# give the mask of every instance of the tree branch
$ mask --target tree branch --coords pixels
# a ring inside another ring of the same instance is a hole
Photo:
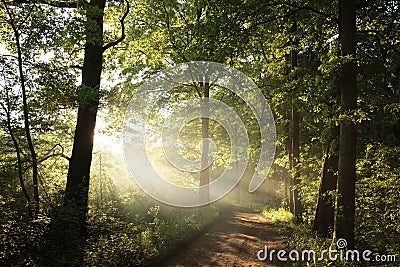
[[[6,114],[7,118],[7,128],[8,130],[14,146],[15,151],[17,155],[17,162],[18,176],[21,188],[24,195],[27,201],[27,208],[28,214],[30,218],[33,218],[33,211],[31,203],[31,200],[26,188],[25,185],[23,177],[23,170],[21,156],[19,144],[16,138],[12,129],[11,122],[10,101],[8,93],[8,91],[6,88],[6,95],[7,107],[2,103],[0,103]]]
[[[394,46],[394,45],[389,42],[386,36],[385,36],[380,32],[376,30],[361,30],[357,32],[360,33],[364,33],[371,34],[377,37],[378,37],[379,40],[383,40],[396,54],[400,56],[400,50]]]
[[[53,157],[61,157],[67,159],[69,161],[70,161],[70,157],[69,157],[62,153],[56,153],[48,155],[47,155],[42,158],[38,160],[38,163],[41,163]]]
[[[36,3],[43,4],[55,7],[64,8],[77,8],[80,1],[67,1],[49,0],[14,0],[14,3],[23,4],[34,4]]]
[[[329,14],[317,9],[310,6],[304,5],[298,5],[290,3],[283,2],[279,4],[285,5],[296,8],[310,11],[321,16],[331,19],[338,23],[339,22],[338,18],[335,17],[331,14]]]
[[[167,28],[168,32],[168,36],[170,41],[171,46],[180,57],[186,62],[188,62],[189,61],[184,54],[184,52],[179,49],[176,44],[172,34],[171,24],[170,19],[168,12],[168,11],[165,5],[165,1],[163,1],[163,9],[165,13],[165,15],[166,21],[165,21]],[[185,43],[184,40],[183,43]]]
[[[108,49],[117,45],[124,40],[126,36],[125,33],[125,22],[124,22],[126,18],[129,13],[129,7],[130,9],[129,3],[130,2],[126,0],[125,2],[127,6],[126,10],[121,19],[120,20],[121,26],[121,30],[122,32],[120,37],[116,40],[107,44],[103,47],[103,52]]]
[[[367,7],[372,3],[376,2],[376,0],[366,0],[364,1],[363,1],[357,4],[356,7],[357,10]]]
[[[272,22],[280,19],[289,17],[293,15],[301,10],[301,8],[299,8],[289,13],[275,17],[267,19],[268,20],[260,21],[252,25],[245,30],[248,30],[252,28],[256,27],[260,25]]]
[[[319,15],[333,20],[338,23],[338,18],[335,17],[331,14],[326,13],[322,11],[307,5],[299,5],[291,3],[283,2],[273,2],[264,5],[257,9],[257,10],[245,15],[245,18],[247,18],[255,15],[259,13],[265,9],[266,8],[271,7],[282,6],[284,5],[297,9],[297,11],[303,10],[307,10]],[[288,17],[287,15],[283,15],[282,17]],[[293,14],[289,13],[289,16]],[[281,17],[277,17],[277,19],[279,18]]]
[[[59,156],[64,158],[68,160],[70,160],[70,158],[65,155],[64,152],[64,147],[60,144],[55,144],[47,153],[47,155],[38,160],[38,163],[41,163],[45,161],[50,158]],[[61,152],[59,153],[51,153],[50,155],[50,152],[54,150],[56,147],[60,147],[61,148]]]

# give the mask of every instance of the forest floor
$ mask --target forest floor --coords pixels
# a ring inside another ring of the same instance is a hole
[[[278,226],[274,225],[271,221],[260,214],[247,208],[229,205],[225,205],[221,207],[221,214],[219,218],[203,232],[200,236],[185,247],[181,247],[163,262],[162,266],[247,266],[290,266],[282,262],[277,262],[275,253],[273,262],[267,260],[263,262],[257,259],[257,252],[267,246],[269,251],[273,249],[278,250],[286,248],[284,238],[279,232]]]

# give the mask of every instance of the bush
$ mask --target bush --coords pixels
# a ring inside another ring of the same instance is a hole
[[[400,232],[400,211],[398,198],[400,191],[400,147],[391,147],[378,143],[368,144],[364,157],[358,161],[358,172],[356,210],[356,235],[358,243],[363,247],[375,251],[384,253],[397,254],[397,259],[400,259],[400,244],[399,240]]]
[[[130,197],[123,195],[124,201],[119,202],[118,209],[112,208],[107,212],[92,209],[90,214],[89,225],[89,230],[90,237],[87,242],[85,258],[85,265],[92,266],[145,266],[161,259],[182,242],[190,238],[206,225],[211,223],[218,215],[217,209],[212,206],[199,208],[185,209],[174,208],[166,205],[161,205],[148,197],[136,192]],[[135,214],[125,212],[130,208],[136,208]]]

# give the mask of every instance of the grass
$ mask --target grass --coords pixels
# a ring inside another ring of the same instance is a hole
[[[294,217],[292,213],[283,208],[279,208],[277,209],[275,208],[265,207],[261,209],[261,214],[270,219],[273,223],[284,224],[284,225],[288,224],[292,224],[293,222]]]
[[[295,250],[300,253],[306,250],[311,250],[316,251],[317,259],[320,257],[322,250],[329,250],[332,244],[332,238],[323,238],[317,235],[311,228],[310,224],[300,223],[295,223],[293,214],[287,210],[282,208],[273,208],[266,206],[259,210],[261,214],[270,219],[273,223],[278,225],[282,234],[286,237],[287,251]],[[330,261],[326,253],[324,259],[320,261],[316,260],[306,261],[295,261],[291,262],[292,266],[311,266],[315,267],[332,266],[338,267],[345,266],[377,266],[375,265],[369,265],[365,262],[350,262],[335,260],[337,261]],[[384,266],[390,266],[389,264]]]

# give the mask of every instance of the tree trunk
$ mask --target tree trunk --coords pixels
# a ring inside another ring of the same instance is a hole
[[[233,200],[234,200],[238,203],[240,203],[241,199],[241,186],[242,188],[240,181],[239,181],[231,192],[232,192],[233,197],[234,195]],[[235,169],[237,170],[238,168],[239,163],[239,159],[237,158],[235,158],[233,164]],[[233,138],[232,142],[235,143],[239,142],[238,141],[235,136],[231,137]],[[234,174],[237,175],[239,175],[239,173]]]
[[[294,182],[293,184],[292,173],[294,164],[293,157],[293,146],[292,127],[292,122],[291,113],[289,109],[286,113],[287,113],[287,117],[289,121],[289,125],[288,129],[289,135],[286,140],[287,151],[289,159],[289,174],[287,178],[288,196],[289,211],[294,214],[294,205],[293,190]]]
[[[26,84],[25,76],[23,70],[23,63],[19,29],[17,27],[12,14],[6,5],[6,10],[10,20],[9,21],[11,26],[13,30],[15,39],[17,52],[18,70],[20,79],[20,83],[22,95],[23,111],[24,127],[25,135],[28,145],[29,151],[31,156],[32,172],[33,194],[34,198],[33,205],[33,217],[37,218],[39,211],[39,203],[40,201],[38,183],[38,164],[36,151],[33,142],[31,134],[30,126],[29,111],[27,95]],[[21,180],[22,176],[19,174],[21,186],[23,181]],[[24,192],[25,196],[28,196],[26,192]],[[16,153],[19,154],[19,151]],[[20,161],[20,157],[18,160]]]
[[[334,240],[341,238],[347,239],[348,249],[354,248],[355,195],[355,188],[356,174],[355,170],[356,156],[356,146],[357,128],[351,117],[356,109],[357,104],[356,63],[355,65],[356,45],[356,9],[355,0],[339,0],[339,28],[342,56],[351,57],[346,59],[342,66],[342,70],[340,79],[341,93],[341,111],[346,117],[340,121],[339,153],[338,174],[338,192],[336,216],[335,225]]]
[[[3,106],[5,112],[7,117],[7,128],[8,130],[13,143],[14,148],[17,156],[17,162],[18,176],[21,188],[24,195],[27,201],[27,211],[30,219],[34,218],[33,217],[33,213],[30,196],[29,195],[26,189],[25,184],[23,178],[23,171],[21,155],[19,144],[14,134],[11,124],[11,108],[8,91],[6,93],[6,97],[7,107]]]
[[[93,0],[85,6],[86,12],[86,26],[85,30],[86,38],[82,71],[82,81],[78,93],[78,111],[72,153],[69,163],[66,188],[64,198],[62,212],[53,222],[48,235],[48,249],[43,252],[44,256],[40,265],[49,266],[83,266],[85,241],[87,234],[86,219],[88,208],[88,199],[90,176],[90,168],[92,159],[93,141],[97,113],[100,97],[100,80],[102,69],[102,55],[104,51],[103,44],[103,17],[106,0]]]
[[[294,104],[292,107],[292,120],[293,124],[292,126],[293,136],[292,140],[293,164],[293,169],[294,173],[293,176],[293,199],[294,215],[297,219],[301,219],[302,211],[302,207],[299,195],[300,177],[299,164],[300,160],[299,139],[299,115],[297,109]]]
[[[202,100],[203,109],[202,126],[202,134],[203,144],[201,158],[201,163],[200,182],[200,186],[205,186],[200,189],[200,200],[203,202],[207,202],[210,200],[209,189],[209,167],[205,167],[208,165],[209,158],[208,153],[209,155],[209,112],[209,92],[210,86],[208,82],[202,83],[203,90],[203,94],[204,98]]]
[[[338,153],[339,147],[338,147],[340,131],[340,127],[335,125],[330,127],[329,136],[329,140],[327,144],[326,155],[323,166],[320,182],[316,211],[312,227],[315,232],[316,230],[321,237],[333,237],[335,210],[335,204],[336,196],[329,193],[336,193],[337,189],[338,163]],[[332,99],[336,99],[335,103],[340,103],[340,94],[341,96],[339,79],[335,79],[335,91],[333,92]],[[328,103],[327,103],[332,111],[334,108],[334,103],[330,104]]]
[[[324,162],[320,181],[316,211],[315,217],[313,223],[313,230],[318,232],[319,235],[323,237],[332,237],[334,227],[335,197],[331,193],[336,192],[337,186],[338,155],[335,153],[332,154],[330,150],[330,144],[328,144],[326,155]]]
[[[105,4],[106,0],[92,0],[86,7],[87,28],[85,29],[86,37],[86,41],[84,53],[84,61],[82,69],[82,81],[78,96],[79,102],[78,113],[73,146],[72,155],[69,164],[66,189],[64,200],[64,207],[68,207],[67,211],[71,216],[75,217],[81,228],[85,231],[86,225],[86,219],[88,203],[88,196],[90,176],[90,168],[92,159],[93,141],[96,119],[100,96],[100,80],[102,69],[103,39],[103,19]]]
[[[299,142],[300,144],[299,125],[300,121],[299,118],[299,114],[297,108],[297,95],[293,87],[292,98],[291,120],[292,122],[292,154],[293,182],[294,187],[293,190],[293,213],[296,219],[301,220],[302,211],[302,207],[299,196],[300,176],[299,164],[300,160],[300,153]],[[291,69],[293,72],[297,68],[298,62],[298,53],[296,49],[292,47],[290,58],[291,56]],[[295,34],[297,30],[297,24],[295,21],[292,26],[292,32]],[[297,76],[295,75],[293,79],[296,80]],[[296,44],[296,41],[293,42]]]

